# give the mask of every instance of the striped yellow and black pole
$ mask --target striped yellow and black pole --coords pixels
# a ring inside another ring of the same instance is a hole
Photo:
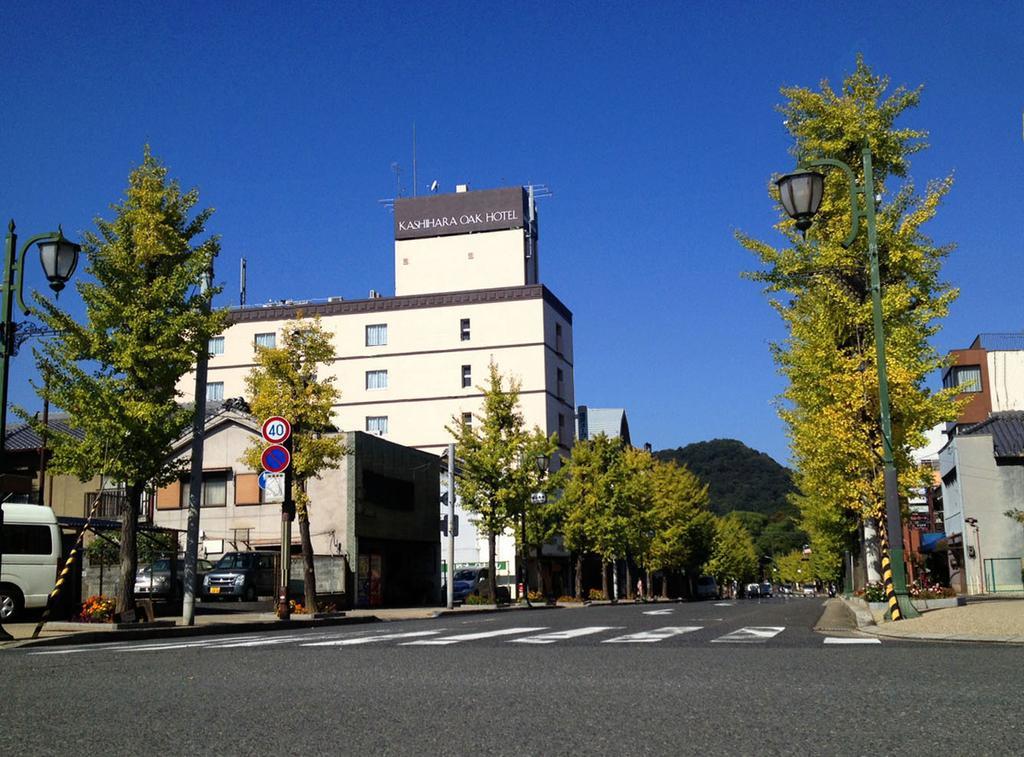
[[[91,507],[85,523],[78,535],[74,546],[70,552],[62,570],[57,579],[53,589],[48,596],[46,608],[32,635],[33,640],[38,638],[44,625],[48,620],[54,602],[63,588],[72,568],[78,557],[86,531],[88,531],[98,508],[101,498],[98,494]]]
[[[887,527],[881,527],[881,565],[884,589],[890,620],[897,621],[903,618],[894,586],[893,575],[887,531]]]

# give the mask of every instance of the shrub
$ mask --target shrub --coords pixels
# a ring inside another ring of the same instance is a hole
[[[539,592],[535,591],[529,591],[527,596],[530,602],[541,602],[545,601],[545,597]]]
[[[557,602],[561,604],[564,603],[578,603],[582,601],[577,598],[567,595],[563,595],[557,598]]]
[[[588,593],[587,598],[592,601],[602,601],[607,600],[607,596],[603,590],[597,589],[590,589]]]
[[[480,605],[491,604],[493,603],[489,598],[478,595],[472,594],[474,595],[468,595],[465,600],[465,605]]]
[[[955,597],[956,593],[954,589],[936,584],[931,584],[921,581],[916,581],[908,587],[908,592],[912,598],[919,599],[934,599]]]
[[[869,583],[861,590],[857,594],[869,602],[885,602],[885,591],[883,583]]]
[[[103,595],[92,595],[83,604],[78,618],[81,622],[92,623],[109,623],[113,621],[116,603],[114,598]]]

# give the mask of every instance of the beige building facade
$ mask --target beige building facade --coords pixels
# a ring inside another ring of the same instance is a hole
[[[390,441],[439,455],[454,438],[447,429],[480,413],[490,363],[520,382],[520,406],[527,426],[558,434],[561,455],[570,454],[575,425],[573,313],[539,279],[537,212],[531,190],[520,187],[470,192],[463,187],[456,193],[397,199],[394,205],[395,296],[385,297],[373,291],[367,299],[328,298],[324,301],[287,301],[232,309],[227,330],[211,342],[207,397],[210,401],[246,396],[245,378],[252,370],[258,347],[278,345],[283,325],[291,319],[319,317],[323,328],[333,335],[336,358],[321,373],[333,377],[342,394],[334,409],[334,422],[340,430],[374,433]],[[479,564],[488,560],[486,541],[472,527],[463,513],[455,564]],[[504,584],[515,574],[513,537],[499,538],[497,556]],[[178,388],[186,402],[193,398],[194,376],[187,376]]]
[[[253,367],[258,346],[276,346],[286,321],[302,317],[319,317],[325,330],[333,335],[336,358],[326,370],[342,393],[333,415],[339,429],[373,432],[397,443],[440,453],[452,439],[446,428],[479,411],[490,362],[521,383],[521,406],[527,425],[558,434],[564,454],[572,447],[574,424],[572,313],[553,293],[537,281],[536,215],[528,190],[518,188],[398,199],[395,204],[395,256],[396,296],[349,300],[337,296],[324,301],[298,301],[232,309],[229,328],[211,343],[207,397],[211,400],[246,396],[245,379]],[[178,388],[187,400],[192,400],[194,376],[187,376]]]

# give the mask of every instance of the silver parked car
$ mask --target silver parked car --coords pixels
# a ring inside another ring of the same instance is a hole
[[[160,558],[151,565],[139,568],[136,574],[135,593],[136,597],[162,601],[177,601],[183,598],[184,557],[180,557],[175,561],[176,573],[172,577],[171,562],[170,558]],[[208,560],[198,558],[196,566],[196,583],[194,590],[198,597],[203,579],[213,566]]]

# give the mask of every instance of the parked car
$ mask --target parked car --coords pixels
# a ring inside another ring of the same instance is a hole
[[[697,579],[696,588],[696,599],[713,599],[719,596],[718,586],[714,578],[710,576],[701,576]]]
[[[184,597],[184,556],[179,556],[174,562],[175,573],[172,577],[172,561],[168,558],[160,558],[151,565],[139,568],[136,575],[135,592],[137,597],[151,599],[155,601],[178,601]],[[200,594],[204,577],[213,567],[212,563],[204,559],[197,559],[195,594]]]
[[[2,547],[2,572],[0,576],[0,622],[10,621],[19,616],[24,609],[44,607],[56,581],[61,548],[61,534],[53,510],[49,507],[27,504],[2,503],[3,525],[0,540]]]
[[[812,597],[816,595],[817,589],[815,584],[804,584],[802,587],[802,595]]]
[[[748,598],[758,598],[760,595],[760,584],[756,583],[748,583],[745,588],[745,596]]]
[[[773,588],[771,583],[767,582],[760,583],[760,596],[765,597],[771,598],[773,595]]]
[[[273,555],[269,553],[253,552],[230,552],[224,554],[205,576],[202,583],[202,597],[204,601],[231,598],[246,601],[254,601],[260,596],[273,595],[275,586],[275,576]]]
[[[454,571],[453,596],[455,601],[465,601],[469,595],[490,597],[489,572],[488,568],[462,568]]]

